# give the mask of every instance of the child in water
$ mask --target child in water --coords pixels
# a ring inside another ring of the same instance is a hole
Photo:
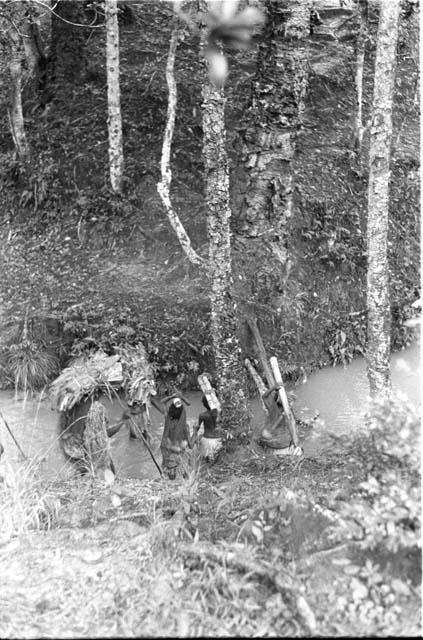
[[[183,402],[187,403],[185,399],[178,395],[174,395],[164,399],[164,403],[170,401],[170,403],[165,420],[165,425],[160,448],[162,455],[162,464],[164,473],[171,479],[175,479],[185,453],[187,447],[192,448],[193,444],[187,423],[186,412]]]

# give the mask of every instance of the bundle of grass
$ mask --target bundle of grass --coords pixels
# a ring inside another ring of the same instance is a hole
[[[114,471],[114,467],[111,456],[109,440],[107,434],[107,427],[108,421],[106,411],[102,404],[98,402],[94,402],[89,410],[83,437],[84,439],[84,447],[87,454],[86,458],[92,475],[98,475],[98,473],[107,469]]]
[[[33,392],[42,388],[58,373],[58,361],[56,357],[40,347],[40,345],[34,341],[24,338],[19,342],[8,346],[5,367],[8,375],[14,382],[15,390],[22,389],[25,393],[28,391]]]
[[[68,367],[67,366],[51,385],[50,390],[53,402],[59,411],[68,411],[75,405],[84,399],[99,394],[104,394],[110,397],[114,389],[120,387],[123,381],[123,373],[119,355],[108,356],[102,351],[98,351],[86,356],[77,357]]]
[[[151,395],[156,395],[156,391],[153,370],[151,365],[148,360],[147,354],[143,345],[139,344],[135,346],[118,347],[118,352],[123,368],[123,381],[122,385],[129,400],[138,402],[142,404],[147,404]]]

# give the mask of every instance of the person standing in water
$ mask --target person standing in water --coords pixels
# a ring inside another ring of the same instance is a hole
[[[222,448],[222,434],[217,425],[218,412],[217,409],[211,409],[204,393],[201,402],[206,410],[199,415],[198,421],[198,425],[196,428],[196,438],[202,424],[203,426],[204,432],[199,441],[199,447],[202,458],[203,457],[208,461],[213,461],[218,453]]]
[[[278,392],[280,386],[276,385],[263,394],[262,398],[266,411],[266,419],[257,441],[263,446],[278,449],[283,449],[292,445],[292,440],[288,419],[284,411]]]
[[[164,399],[163,403],[170,402],[165,419],[164,429],[160,447],[162,455],[162,464],[163,472],[167,475],[169,479],[175,479],[187,448],[188,447],[192,449],[193,443],[189,430],[187,422],[186,411],[182,403],[189,404],[182,396],[175,394]]]

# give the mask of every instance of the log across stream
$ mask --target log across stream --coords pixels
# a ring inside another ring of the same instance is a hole
[[[321,422],[316,430],[311,429],[310,434],[302,443],[305,455],[317,455],[326,449],[328,433],[346,433],[359,427],[366,408],[368,389],[364,359],[360,358],[348,366],[327,367],[312,374],[306,383],[295,388],[296,400],[293,408],[298,419],[310,419],[319,411]],[[12,431],[27,457],[41,459],[41,472],[50,478],[66,478],[70,472],[69,463],[65,460],[59,445],[56,427],[58,414],[51,407],[48,398],[37,400],[15,400],[13,391],[0,391],[0,408]],[[144,445],[139,440],[130,440],[126,429],[122,428],[120,432],[111,439],[112,455],[119,475],[124,477],[141,478],[154,478],[160,476]],[[391,358],[393,389],[405,393],[411,403],[418,407],[420,403],[420,344],[416,343],[407,349],[393,354]],[[5,449],[5,456],[13,465],[19,462],[19,451],[0,419],[0,439]],[[152,408],[152,448],[160,461],[159,447],[163,426],[162,416]],[[200,392],[184,393],[191,404],[187,409],[188,420],[195,422],[202,410]],[[264,416],[259,399],[251,401],[254,426],[261,424]],[[110,422],[118,421],[123,408],[116,402],[112,403],[106,399],[105,403],[110,413]]]

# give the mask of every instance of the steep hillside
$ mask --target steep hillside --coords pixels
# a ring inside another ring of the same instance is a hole
[[[24,105],[33,160],[30,175],[20,175],[14,162],[7,120],[3,115],[0,128],[1,258],[0,308],[2,312],[3,344],[18,341],[24,316],[32,317],[33,336],[57,352],[57,346],[62,344],[61,360],[95,342],[109,349],[118,341],[143,338],[162,378],[176,376],[180,385],[192,384],[197,367],[211,368],[208,328],[207,282],[185,258],[168,223],[156,190],[167,103],[167,90],[164,75],[172,12],[167,3],[137,2],[121,24],[121,78],[126,182],[123,198],[115,198],[108,188],[106,86],[103,30],[87,32],[87,69],[78,85],[61,86],[60,96],[41,107],[29,91]],[[365,337],[365,241],[366,165],[361,166],[352,149],[352,128],[355,105],[354,83],[354,18],[345,13],[322,12],[310,42],[310,84],[295,164],[295,204],[290,235],[292,266],[276,312],[264,297],[256,311],[268,345],[283,358],[285,372],[297,376],[303,368],[315,367],[330,361],[346,361],[363,350]],[[398,348],[411,339],[411,332],[400,325],[416,295],[418,280],[418,172],[417,33],[404,19],[399,53],[392,188],[392,282],[394,346]],[[207,254],[201,159],[201,79],[196,35],[186,35],[177,54],[178,115],[173,147],[173,202],[195,245],[203,255]],[[249,102],[257,49],[230,55],[230,74],[227,86],[228,149],[232,168],[234,231],[244,176],[240,166],[238,139]],[[234,235],[234,263],[236,276],[253,272],[257,266],[254,250]],[[377,17],[372,13],[366,65],[365,116],[369,117]],[[236,277],[236,297],[242,302],[242,282]],[[248,337],[242,332],[244,350],[249,353]],[[3,384],[10,382],[4,370]]]

